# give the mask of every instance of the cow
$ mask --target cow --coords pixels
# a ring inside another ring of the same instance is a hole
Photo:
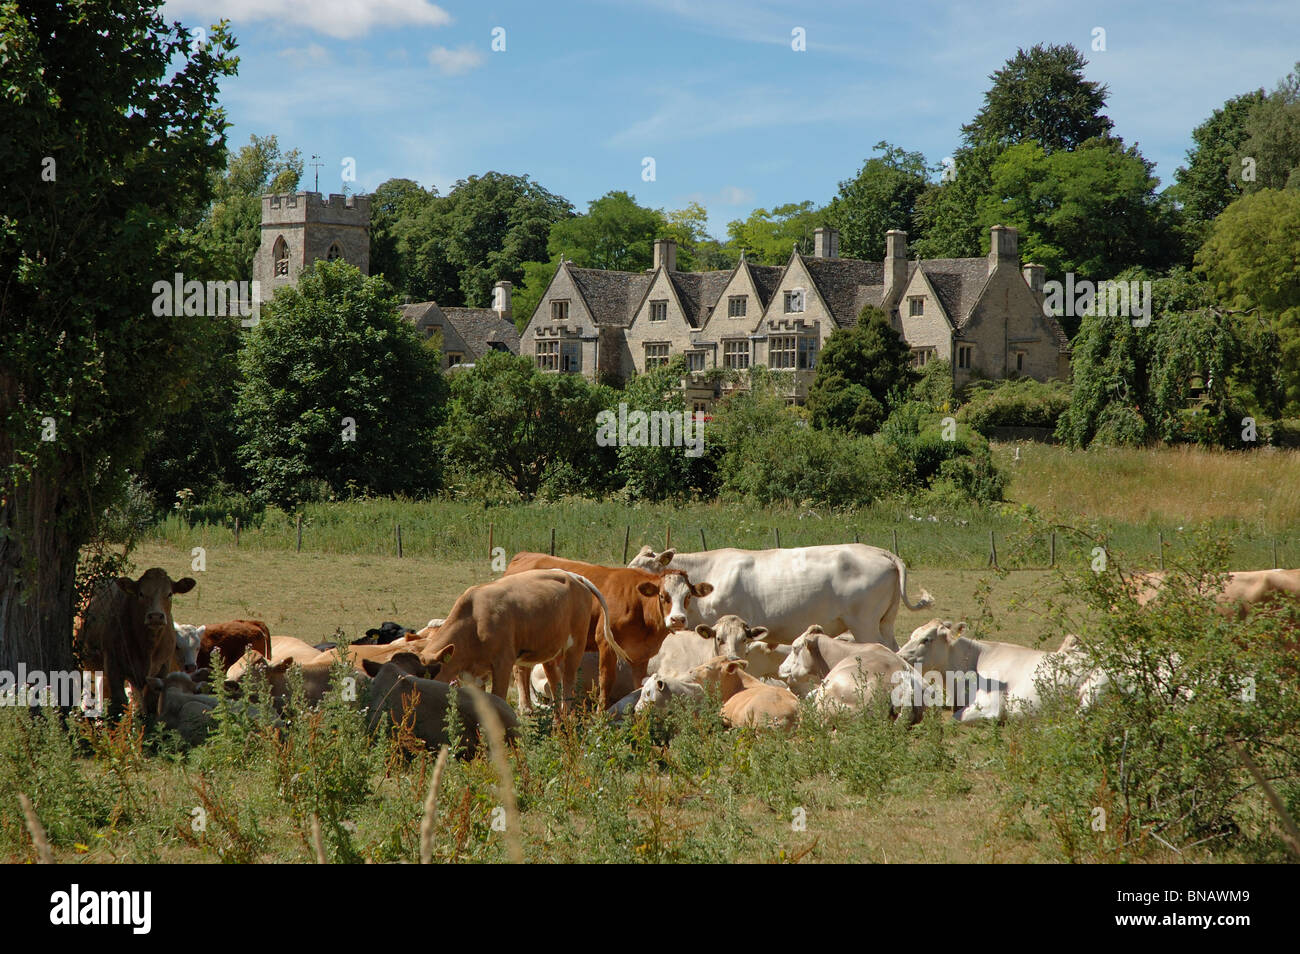
[[[395,641],[408,639],[418,631],[391,621],[384,621],[379,628],[372,628],[367,630],[364,636],[352,641],[351,645],[382,645],[391,643]]]
[[[887,550],[860,544],[840,544],[799,548],[757,550],[723,549],[684,553],[671,549],[658,553],[645,546],[628,565],[656,572],[674,569],[685,571],[691,579],[708,579],[713,585],[712,596],[697,603],[688,623],[710,622],[730,613],[748,620],[760,620],[768,628],[770,641],[789,644],[813,622],[832,634],[850,631],[858,642],[880,642],[895,650],[894,623],[901,605],[913,611],[933,606],[934,599],[924,589],[915,604],[906,597],[907,568],[900,558]]]
[[[592,581],[610,606],[607,622],[617,641],[619,651],[596,637],[600,618],[599,608],[592,603],[585,650],[600,652],[600,705],[606,709],[618,698],[613,688],[620,655],[627,661],[637,682],[644,680],[650,659],[657,653],[667,635],[684,627],[693,602],[713,592],[708,582],[692,582],[688,575],[679,571],[654,573],[639,569],[602,566],[521,551],[508,564],[505,579],[517,573],[543,568],[561,569],[578,574]]]
[[[690,680],[708,688],[717,687],[723,701],[722,715],[724,723],[731,727],[744,726],[793,728],[798,722],[799,700],[788,689],[768,685],[745,672],[746,661],[718,656],[691,671]]]
[[[268,659],[264,654],[257,652],[257,656],[273,664],[288,660],[299,663],[311,662],[321,655],[322,650],[294,637],[278,636],[275,640],[274,650]],[[251,653],[234,661],[226,671],[225,676],[228,682],[240,680],[253,654]]]
[[[576,699],[585,699],[597,684],[599,667],[599,654],[595,652],[584,652],[580,661],[574,690]],[[535,705],[542,704],[550,705],[554,703],[554,695],[545,673],[545,667],[539,664],[532,667],[529,678],[531,697]],[[616,698],[621,698],[638,688],[629,665],[620,660],[617,667],[617,672],[612,691]]]
[[[162,721],[167,728],[179,733],[183,741],[190,746],[203,742],[212,726],[212,713],[218,705],[218,698],[214,695],[199,693],[199,684],[207,678],[208,670],[201,669],[188,672],[172,672],[163,677],[150,677],[147,682],[155,703],[153,715]]]
[[[1243,619],[1249,611],[1250,607],[1274,594],[1300,599],[1300,569],[1287,569],[1276,568],[1265,570],[1227,572],[1222,588],[1215,595],[1219,613],[1228,617]],[[1128,583],[1139,606],[1146,606],[1159,596],[1168,578],[1168,573],[1161,571],[1134,574]]]
[[[683,674],[719,655],[745,659],[750,663],[750,674],[760,678],[764,676],[775,676],[780,664],[778,659],[774,667],[769,661],[776,653],[764,639],[768,630],[761,626],[752,627],[738,616],[730,614],[721,618],[712,626],[701,623],[693,629],[669,634],[665,639],[659,651],[648,663],[647,673]],[[754,672],[755,661],[762,667],[764,672]]]
[[[192,673],[198,669],[198,655],[200,647],[202,632],[202,627],[197,625],[174,623],[178,660],[182,671]]]
[[[371,679],[369,729],[373,733],[386,715],[391,725],[401,725],[409,716],[413,733],[432,751],[449,742],[446,732],[451,687],[447,682],[434,680],[439,674],[439,663],[424,664],[416,654],[407,652],[397,654],[384,664],[374,660],[364,660],[365,671]],[[458,691],[456,699],[461,729],[460,756],[471,759],[478,745],[480,716],[469,691]],[[490,695],[485,697],[502,723],[509,740],[515,737],[519,722],[514,710],[500,697]]]
[[[666,710],[673,698],[699,700],[707,697],[703,686],[685,676],[666,673],[648,675],[642,684],[639,697],[634,707],[634,711],[639,713],[647,709]]]
[[[1040,685],[1050,683],[1082,692],[1095,692],[1097,687],[1088,685],[1090,673],[1081,663],[1083,654],[1075,650],[1053,653],[1015,644],[974,639],[966,635],[966,624],[933,619],[919,626],[899,653],[906,664],[919,669],[923,677],[934,674],[943,679],[947,705],[953,708],[954,719],[965,722],[983,719],[1005,720],[1008,716],[1034,713],[1042,706]]]
[[[180,668],[174,623],[171,613],[172,596],[191,591],[197,583],[191,576],[173,581],[161,567],[149,568],[138,580],[121,576],[103,588],[93,597],[77,625],[77,636],[82,647],[87,668],[103,674],[109,701],[108,714],[111,719],[119,716],[126,703],[128,685],[133,690],[137,705],[142,703],[151,677],[162,677]]]
[[[561,686],[560,711],[567,711],[593,613],[593,596],[601,609],[603,645],[626,660],[627,654],[612,635],[606,598],[591,581],[576,573],[555,569],[536,569],[509,575],[495,581],[471,586],[456,601],[444,622],[419,653],[422,664],[442,663],[441,673],[448,682],[462,674],[491,680],[491,693],[505,700],[512,670],[516,670],[520,707],[531,711],[527,675],[533,664],[543,663],[551,686]],[[606,688],[602,659],[602,702]],[[607,685],[612,686],[614,665]]]
[[[225,685],[228,691],[235,692],[241,689],[249,674],[260,671],[265,674],[274,705],[279,708],[287,701],[295,670],[300,672],[303,698],[298,702],[308,706],[318,705],[330,690],[336,658],[317,659],[301,662],[290,655],[275,661],[269,661],[256,650],[250,650],[241,661],[244,668],[238,681],[227,678]],[[353,680],[352,688],[354,692],[370,680],[368,676],[358,667],[349,678]]]
[[[906,709],[910,714],[909,721],[916,723],[923,716],[924,689],[920,676],[895,652],[879,644],[866,644],[862,651],[845,657],[832,667],[810,695],[820,712],[830,713],[861,708],[871,709],[879,698],[887,700],[889,712],[896,716]]]
[[[208,668],[212,663],[212,653],[219,650],[223,665],[227,667],[244,656],[247,649],[254,649],[268,657],[272,655],[270,634],[267,624],[259,620],[237,619],[199,627],[201,641],[196,664],[201,668]]]
[[[371,660],[381,663],[386,662],[400,652],[419,653],[428,643],[428,639],[418,639],[412,640],[400,639],[392,643],[375,644],[353,643],[346,647],[332,647],[311,660],[312,663],[331,662],[342,657],[359,672],[364,670],[364,661]]]
[[[778,671],[778,676],[800,697],[809,695],[834,667],[850,656],[881,644],[877,643],[858,643],[850,639],[828,636],[820,625],[812,625],[796,639]]]

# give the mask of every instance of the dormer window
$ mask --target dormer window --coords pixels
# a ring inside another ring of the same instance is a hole
[[[797,313],[803,313],[805,310],[805,290],[800,288],[787,291],[784,294],[784,312],[788,314]]]

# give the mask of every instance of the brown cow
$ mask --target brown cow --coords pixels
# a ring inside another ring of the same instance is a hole
[[[142,706],[150,677],[162,677],[180,668],[171,606],[173,594],[188,593],[197,583],[189,576],[174,582],[162,568],[148,569],[137,581],[123,576],[108,585],[93,597],[77,626],[87,668],[103,672],[109,699],[109,718],[117,718],[126,703],[126,685],[131,685],[135,706]]]
[[[798,720],[799,702],[796,696],[787,689],[766,684],[745,672],[746,661],[718,655],[707,663],[692,670],[689,679],[707,687],[718,687],[723,701],[722,717],[725,723],[733,727],[748,725],[793,728]]]
[[[567,709],[591,620],[593,595],[604,608],[605,598],[590,581],[575,573],[550,568],[511,575],[502,579],[470,587],[458,598],[445,621],[418,656],[424,665],[442,661],[441,678],[449,682],[463,673],[475,678],[491,678],[491,693],[505,699],[512,669],[543,663],[552,686],[561,686],[560,710]],[[526,711],[532,708],[525,678],[520,688],[519,705]],[[615,642],[607,621],[602,636],[618,655],[626,655]]]
[[[196,661],[199,668],[209,668],[213,650],[220,650],[223,665],[228,667],[243,656],[248,649],[254,649],[268,658],[272,655],[270,634],[266,623],[259,620],[237,619],[221,623],[203,625],[200,629],[200,643]]]
[[[714,588],[704,581],[693,585],[682,570],[668,570],[661,574],[634,568],[600,566],[537,553],[521,552],[512,559],[506,570],[506,576],[540,568],[555,568],[577,573],[592,581],[604,596],[609,608],[608,628],[612,631],[631,668],[636,685],[646,678],[648,662],[659,651],[667,634],[684,629],[691,599],[707,596]],[[593,603],[585,650],[600,652],[600,671],[599,682],[601,707],[606,709],[619,699],[614,690],[618,659],[615,650],[596,638],[601,609]],[[517,674],[522,694],[527,691],[528,675],[527,671]]]

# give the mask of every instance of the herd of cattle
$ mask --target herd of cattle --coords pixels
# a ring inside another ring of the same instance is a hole
[[[721,698],[726,725],[794,726],[804,696],[824,711],[871,707],[916,720],[927,704],[943,705],[962,722],[1034,711],[1044,684],[1065,685],[1085,706],[1110,683],[1071,637],[1055,652],[971,637],[963,624],[935,618],[916,628],[900,650],[893,629],[900,608],[923,610],[935,602],[924,589],[914,603],[907,598],[907,568],[894,553],[867,545],[847,544],[788,549],[639,552],[627,567],[609,567],[526,552],[515,555],[502,578],[467,588],[447,613],[417,631],[389,622],[346,647],[276,636],[261,621],[239,620],[201,627],[173,622],[172,597],[194,588],[194,579],[173,580],[160,568],[110,584],[93,599],[77,625],[86,667],[102,672],[111,716],[130,703],[196,742],[206,734],[218,698],[203,691],[214,652],[227,664],[226,687],[238,695],[250,673],[261,672],[277,708],[297,682],[309,704],[319,703],[331,689],[331,674],[341,662],[354,669],[354,684],[370,683],[370,727],[405,722],[429,747],[444,744],[450,700],[457,698],[465,749],[474,749],[478,719],[467,693],[451,694],[457,682],[485,686],[503,724],[512,730],[519,722],[506,697],[513,677],[520,710],[550,703],[562,712],[591,696],[615,717],[667,706],[672,698]],[[1300,569],[1232,573],[1218,599],[1224,612],[1235,613],[1277,591],[1300,599]],[[1133,588],[1141,604],[1157,596],[1165,577],[1146,573]]]

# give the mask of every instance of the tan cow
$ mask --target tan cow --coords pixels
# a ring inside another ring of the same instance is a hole
[[[302,704],[310,706],[318,705],[330,690],[332,674],[336,659],[313,660],[303,663],[297,661],[291,656],[270,663],[257,650],[250,650],[241,661],[246,666],[239,681],[226,679],[226,688],[232,691],[241,686],[250,673],[261,671],[265,673],[273,701],[278,708],[287,700],[295,670],[300,670],[303,694]],[[357,695],[369,679],[363,669],[358,666],[347,678],[352,680],[351,691]]]
[[[137,580],[121,577],[106,586],[93,597],[77,624],[77,637],[82,647],[86,668],[103,673],[109,700],[108,715],[114,719],[126,705],[128,684],[132,690],[136,706],[142,705],[150,677],[162,677],[181,668],[171,607],[173,594],[188,593],[197,583],[189,576],[174,582],[163,569],[156,567],[148,570]]]
[[[598,688],[599,654],[595,652],[584,652],[581,658],[575,682],[575,699],[584,700]],[[554,705],[554,695],[545,673],[545,667],[539,664],[532,668],[529,681],[531,694],[534,704]],[[637,684],[631,667],[620,660],[617,669],[617,673],[611,693],[619,699],[636,690]]]
[[[842,636],[832,637],[826,634],[821,626],[814,624],[794,640],[789,653],[781,665],[777,675],[799,696],[806,696],[812,692],[836,665],[845,659],[870,647],[883,645],[878,643],[859,643]]]
[[[790,690],[765,684],[747,673],[745,661],[719,656],[689,673],[692,681],[707,687],[717,687],[723,701],[722,717],[727,726],[753,725],[793,728],[798,722],[798,700]]]
[[[592,616],[592,596],[601,604],[604,641],[623,658],[627,656],[610,631],[608,608],[601,592],[588,579],[566,570],[541,569],[527,571],[468,588],[456,601],[443,624],[418,656],[424,665],[442,662],[441,677],[449,683],[462,673],[491,680],[491,693],[505,700],[513,669],[521,666],[519,705],[526,710],[531,709],[526,673],[536,664],[543,664],[550,684],[561,688],[560,710],[567,711]]]
[[[888,709],[893,716],[908,712],[910,722],[918,722],[923,714],[924,687],[920,675],[895,652],[880,644],[866,644],[861,652],[847,656],[831,669],[812,693],[811,698],[820,711],[828,713],[862,708],[871,710],[881,698],[888,700]]]
[[[275,638],[273,652],[268,661],[273,665],[287,660],[291,662],[304,663],[311,662],[321,655],[321,650],[294,637],[279,636]],[[228,682],[238,682],[242,677],[253,654],[250,653],[231,664],[224,675]],[[260,653],[256,653],[265,663],[268,659]]]
[[[1300,569],[1286,569],[1277,568],[1268,570],[1236,571],[1227,573],[1223,587],[1216,595],[1219,612],[1224,615],[1241,619],[1249,612],[1249,608],[1274,594],[1300,599]],[[1168,573],[1163,571],[1134,574],[1129,583],[1137,604],[1145,607],[1159,596],[1168,578]]]
[[[418,653],[426,647],[430,641],[426,638],[410,639],[403,638],[384,644],[353,644],[324,651],[311,660],[312,663],[332,663],[335,659],[344,658],[358,671],[365,671],[364,662],[368,660],[382,664],[390,660],[400,652]]]

